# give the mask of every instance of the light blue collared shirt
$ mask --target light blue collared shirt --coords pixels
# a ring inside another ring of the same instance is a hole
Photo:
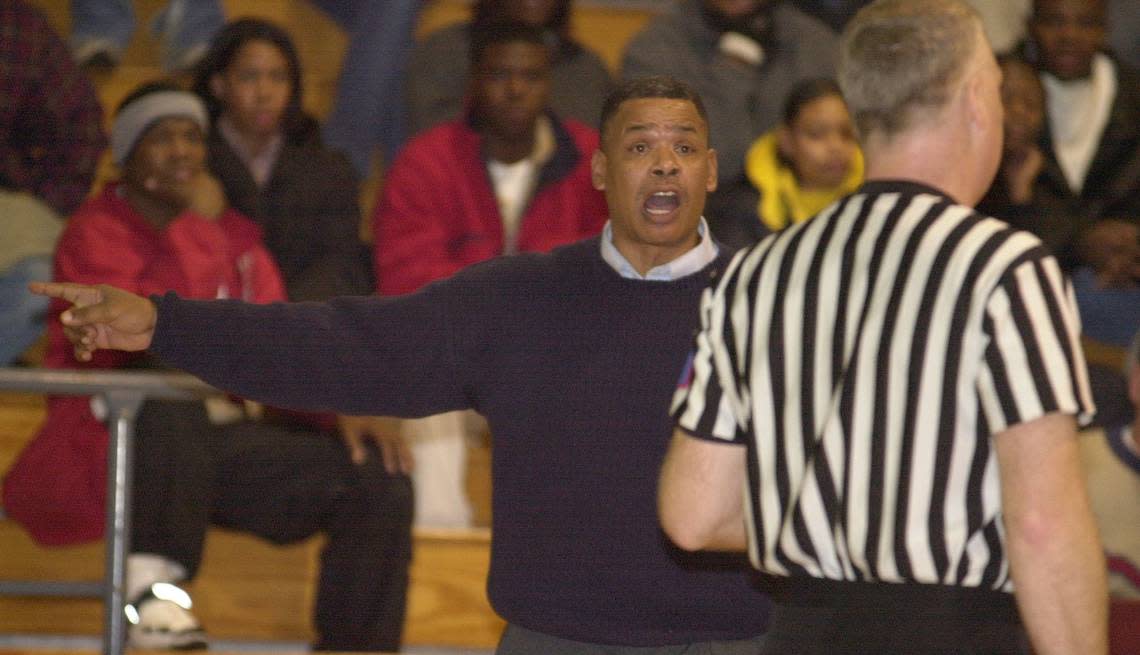
[[[705,220],[702,216],[698,225],[699,243],[683,255],[669,262],[652,268],[643,277],[618,250],[613,243],[613,230],[610,220],[605,224],[600,241],[602,258],[608,264],[623,278],[656,281],[673,281],[692,274],[702,269],[717,258],[718,248],[711,237]]]

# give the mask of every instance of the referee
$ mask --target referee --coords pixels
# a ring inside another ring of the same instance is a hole
[[[1037,654],[1106,652],[1105,565],[1084,488],[1076,446],[1076,427],[1094,412],[1079,343],[1079,319],[1059,266],[1035,237],[972,211],[996,172],[1002,141],[1000,74],[976,13],[959,0],[880,0],[861,11],[845,32],[839,79],[859,130],[868,165],[866,185],[808,222],[789,228],[737,256],[715,288],[706,292],[696,349],[675,400],[676,431],[660,477],[659,510],[666,532],[684,549],[748,548],[778,605],[762,653],[1025,653],[1027,633]]]

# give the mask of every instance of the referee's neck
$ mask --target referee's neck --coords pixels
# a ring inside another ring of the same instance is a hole
[[[977,155],[960,143],[965,140],[955,129],[948,127],[917,128],[889,137],[874,135],[867,139],[864,148],[866,163],[865,181],[911,181],[937,189],[960,204],[972,206],[982,198],[992,180],[979,174],[975,166],[963,166],[962,162],[977,161]]]

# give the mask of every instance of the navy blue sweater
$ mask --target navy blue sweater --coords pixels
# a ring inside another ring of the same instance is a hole
[[[766,628],[768,599],[752,587],[744,559],[685,554],[671,545],[658,527],[655,502],[657,474],[673,428],[667,408],[698,323],[698,301],[703,288],[727,262],[724,255],[703,271],[672,283],[623,279],[600,258],[597,237],[542,255],[522,255],[478,264],[409,296],[336,299],[330,302],[259,306],[230,302],[193,302],[168,296],[159,300],[159,319],[153,349],[163,360],[232,392],[277,406],[373,415],[419,416],[470,407],[487,417],[493,436],[493,537],[489,595],[495,610],[510,623],[563,638],[595,643],[646,646],[753,637]]]

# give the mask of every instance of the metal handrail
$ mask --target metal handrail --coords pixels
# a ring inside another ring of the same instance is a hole
[[[223,393],[194,376],[185,373],[145,371],[0,368],[0,390],[19,391],[60,395],[99,395],[110,390],[141,393],[146,397],[179,400],[202,398]]]
[[[106,548],[104,581],[100,584],[50,582],[0,581],[0,593],[11,595],[92,595],[101,588],[104,600],[103,654],[122,655],[125,647],[126,628],[124,608],[125,561],[129,548],[132,443],[134,424],[139,408],[146,399],[191,400],[221,394],[217,389],[188,374],[112,370],[23,369],[0,368],[0,390],[66,395],[90,395],[102,397],[108,409],[109,440],[107,456]]]

